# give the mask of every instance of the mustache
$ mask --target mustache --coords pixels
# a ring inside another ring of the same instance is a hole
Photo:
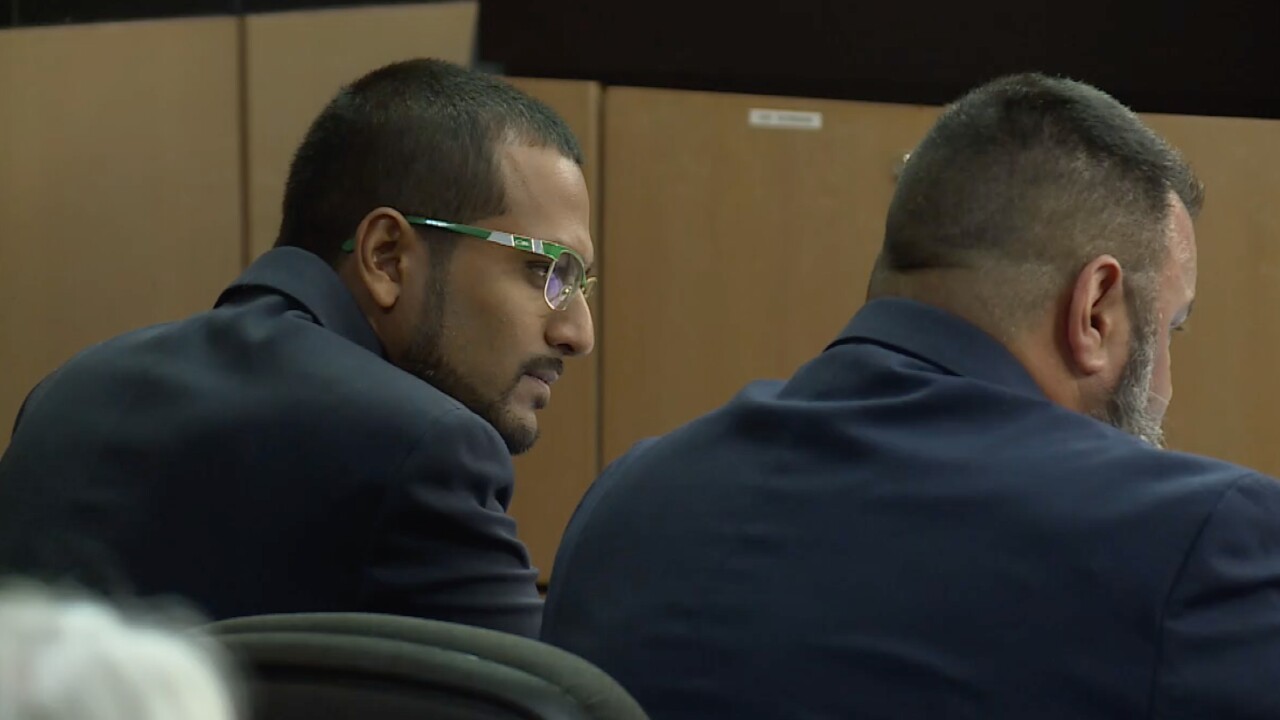
[[[552,371],[558,376],[562,376],[564,368],[564,361],[556,357],[542,357],[532,359],[523,364],[517,375],[518,378],[524,375],[546,371]]]

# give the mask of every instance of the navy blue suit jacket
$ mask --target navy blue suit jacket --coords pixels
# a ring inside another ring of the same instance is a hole
[[[494,428],[450,397],[386,361],[377,337],[337,275],[322,260],[298,248],[270,250],[223,293],[214,309],[185,320],[137,331],[89,348],[58,369],[29,395],[0,466],[0,572],[72,580],[103,591],[184,596],[213,618],[296,611],[373,611],[449,620],[535,636],[542,616],[535,571],[506,511],[514,487],[510,454]]]
[[[785,382],[756,382],[722,408],[655,441],[644,442],[608,468],[577,509],[557,556],[544,621],[544,638],[599,664],[632,692],[655,718],[963,718],[1002,719],[1280,718],[1280,485],[1249,470],[1214,460],[1152,448],[1120,431],[1049,402],[1017,361],[987,334],[941,311],[900,299],[880,299],[867,304],[832,345]]]

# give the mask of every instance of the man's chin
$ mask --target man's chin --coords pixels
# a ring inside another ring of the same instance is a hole
[[[524,453],[531,449],[537,441],[539,434],[536,424],[533,428],[523,427],[513,432],[504,432],[500,433],[511,455],[516,456]]]
[[[531,449],[539,437],[539,430],[536,416],[532,410],[518,410],[508,407],[496,421],[490,420],[504,441],[511,455],[519,455]]]

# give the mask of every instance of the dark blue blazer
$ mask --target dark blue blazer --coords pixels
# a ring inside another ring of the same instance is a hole
[[[996,341],[955,317],[913,302],[882,298],[866,305],[834,343],[787,381],[751,384],[726,406],[663,437],[640,445],[606,469],[577,510],[556,559],[544,622],[544,638],[598,664],[633,692],[655,720],[722,718],[980,718],[984,720],[1095,720],[1147,718],[1280,719],[1280,485],[1252,471],[1219,461],[1151,448],[1131,436],[1049,402],[1019,363]]]
[[[514,486],[510,455],[494,428],[450,397],[387,362],[377,337],[337,275],[322,260],[298,248],[268,251],[221,295],[214,309],[180,322],[140,330],[87,349],[52,374],[29,395],[0,466],[0,572],[74,581],[106,592],[185,596],[212,618],[295,611],[370,611],[429,617],[536,636],[542,614],[535,571],[506,511]]]

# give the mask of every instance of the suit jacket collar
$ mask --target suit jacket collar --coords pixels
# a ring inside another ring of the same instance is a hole
[[[315,319],[322,326],[378,355],[383,355],[383,349],[380,341],[347,288],[331,267],[316,255],[296,247],[281,247],[270,250],[257,260],[220,295],[215,307],[232,301],[246,289],[268,290],[287,296],[303,306]]]
[[[868,341],[921,358],[953,374],[985,381],[1022,393],[1042,397],[1046,397],[1024,367],[999,341],[972,324],[954,315],[932,306],[903,298],[881,298],[869,302],[860,310],[828,349],[844,344]]]

